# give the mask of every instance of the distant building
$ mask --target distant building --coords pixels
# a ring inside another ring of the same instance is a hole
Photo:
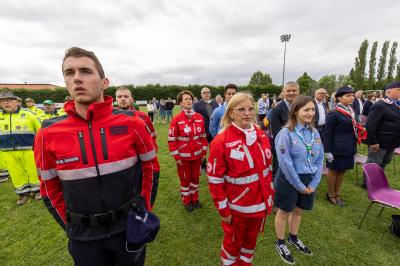
[[[0,83],[0,89],[10,89],[10,90],[14,89],[18,89],[37,90],[48,89],[53,90],[57,88],[59,88],[61,87],[56,85],[50,84],[34,84],[24,83],[20,84],[4,83]]]

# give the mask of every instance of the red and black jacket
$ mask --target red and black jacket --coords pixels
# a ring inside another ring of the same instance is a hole
[[[111,97],[105,96],[103,103],[96,103],[89,106],[86,119],[82,118],[75,112],[75,102],[68,102],[64,108],[68,115],[54,118],[45,121],[35,138],[34,149],[36,164],[40,170],[41,192],[45,205],[61,226],[65,228],[69,237],[76,240],[86,241],[106,238],[126,230],[124,216],[111,224],[93,227],[68,223],[66,213],[71,212],[86,215],[104,213],[118,208],[135,197],[135,183],[141,178],[141,187],[139,191],[145,202],[146,208],[150,210],[155,193],[153,184],[154,176],[158,181],[159,167],[155,147],[151,136],[143,121],[135,116],[129,111],[113,110]],[[139,160],[142,170],[142,177],[137,176],[137,168]]]

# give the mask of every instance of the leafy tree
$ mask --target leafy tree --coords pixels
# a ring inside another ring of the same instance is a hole
[[[272,80],[271,76],[267,73],[264,73],[260,71],[254,72],[250,80],[249,85],[268,85],[272,84]]]
[[[336,84],[336,75],[326,75],[322,77],[321,77],[318,82],[318,86],[321,88],[325,88],[328,92],[332,92],[335,90]]]
[[[379,42],[375,41],[372,46],[370,54],[369,67],[369,75],[368,79],[367,86],[369,89],[374,89],[375,87],[375,83],[376,65],[376,55],[378,44],[378,43]]]
[[[390,41],[385,41],[382,48],[381,53],[381,57],[380,55],[379,61],[377,73],[377,79],[376,88],[378,88],[379,89],[383,87],[385,79],[386,72],[385,71],[387,58],[387,54],[389,46]]]
[[[355,68],[354,72],[355,76],[355,85],[357,89],[364,89],[365,87],[365,78],[366,58],[368,46],[369,45],[368,40],[364,40],[361,45],[358,52],[358,57],[355,58]]]
[[[397,63],[396,74],[395,80],[397,81],[400,81],[400,62],[398,65]]]
[[[386,80],[386,82],[390,82],[394,80],[393,76],[397,61],[396,55],[396,51],[398,44],[395,40],[392,45],[390,54],[389,59],[388,72]]]
[[[352,83],[353,84],[354,84],[355,78],[355,73],[354,68],[352,68],[349,73],[350,80]]]
[[[311,94],[311,91],[315,89],[316,82],[306,73],[308,72],[304,72],[304,73],[302,76],[297,79],[297,83],[299,84],[301,93]]]

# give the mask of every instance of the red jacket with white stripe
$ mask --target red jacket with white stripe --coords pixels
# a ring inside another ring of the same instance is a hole
[[[154,144],[150,134],[141,119],[133,116],[131,111],[113,110],[112,105],[112,98],[105,95],[104,102],[90,105],[85,120],[76,114],[74,101],[68,102],[64,108],[68,115],[54,118],[45,121],[35,138],[34,149],[36,164],[40,170],[41,188],[41,194],[46,207],[65,230],[70,238],[83,241],[107,238],[125,230],[126,219],[122,217],[109,225],[101,225],[93,227],[67,223],[67,211],[83,215],[92,215],[106,212],[117,209],[140,193],[144,199],[147,209],[151,209],[151,201],[153,197],[153,181],[159,174],[159,165]],[[137,176],[137,161],[141,161],[142,177]],[[138,180],[141,180],[141,189],[136,187]]]
[[[210,153],[207,166],[207,173],[210,192],[216,206],[221,216],[225,217],[231,215],[246,217],[260,217],[264,216],[271,211],[273,204],[274,190],[272,180],[272,167],[271,163],[272,155],[268,138],[263,131],[255,126],[257,134],[257,141],[250,146],[246,146],[246,138],[244,132],[232,125],[215,137],[210,146]]]
[[[176,161],[181,160],[193,160],[198,159],[206,155],[208,146],[205,130],[204,121],[203,117],[198,113],[194,113],[190,120],[184,112],[183,110],[172,119],[170,125],[168,138],[168,142],[170,153],[175,159]]]

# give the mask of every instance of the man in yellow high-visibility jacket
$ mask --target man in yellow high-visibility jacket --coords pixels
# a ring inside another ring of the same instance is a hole
[[[0,148],[4,162],[6,165],[16,192],[19,197],[17,204],[20,205],[25,204],[28,200],[28,196],[31,192],[36,199],[40,199],[39,190],[40,186],[37,174],[32,147],[34,137],[37,131],[40,127],[40,123],[33,113],[18,106],[18,97],[7,91],[0,93],[0,106],[4,112],[0,114]]]
[[[53,117],[59,116],[55,108],[54,102],[51,100],[45,100],[43,103],[43,104],[45,107],[44,113],[43,113],[40,115],[39,116],[40,121],[42,122],[47,119],[49,119]]]
[[[38,108],[35,106],[35,102],[34,99],[30,98],[26,98],[25,101],[25,105],[26,103],[27,109],[29,109],[31,111],[38,117],[43,114],[44,114],[44,111],[43,110]]]

